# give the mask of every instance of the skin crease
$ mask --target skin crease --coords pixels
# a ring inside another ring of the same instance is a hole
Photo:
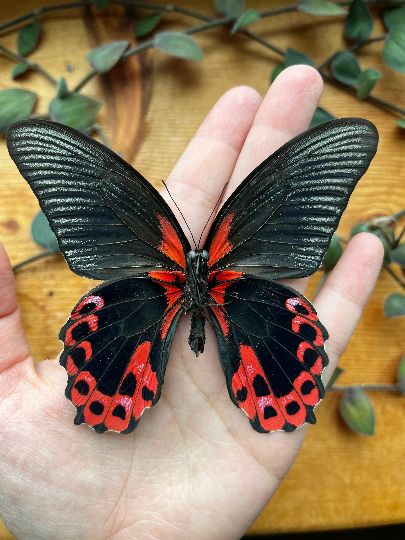
[[[63,540],[127,540],[238,539],[244,534],[270,499],[293,462],[303,441],[307,427],[288,433],[260,434],[252,429],[245,414],[230,402],[219,362],[215,335],[208,325],[205,353],[196,358],[188,346],[189,317],[183,317],[174,338],[161,398],[156,406],[146,411],[135,432],[125,435],[110,433],[99,435],[86,426],[73,424],[74,409],[64,395],[66,372],[55,359],[34,364],[23,332],[12,271],[5,250],[0,250],[0,513],[9,529],[18,539]],[[294,66],[281,73],[263,100],[253,89],[242,87],[231,89],[216,104],[185,151],[169,178],[168,187],[194,233],[198,237],[226,182],[230,180],[225,196],[229,195],[250,171],[285,142],[307,128],[320,98],[322,83],[318,73],[308,66]],[[353,238],[316,299],[315,307],[330,336],[327,345],[330,363],[324,374],[324,383],[328,380],[348,342],[377,279],[383,255],[382,247],[376,236],[363,233]],[[296,280],[288,283],[303,292],[307,280]],[[171,205],[166,192],[162,194]]]

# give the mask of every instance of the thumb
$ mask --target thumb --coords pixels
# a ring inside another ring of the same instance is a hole
[[[20,309],[18,305],[14,275],[8,256],[3,245],[0,244],[0,373],[2,373],[10,368],[14,365],[28,359],[32,362],[30,350],[22,324]]]

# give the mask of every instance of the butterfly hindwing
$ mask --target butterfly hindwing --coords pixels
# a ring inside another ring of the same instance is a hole
[[[79,275],[103,280],[141,273],[162,267],[174,270],[185,269],[185,254],[191,248],[171,210],[153,186],[128,164],[113,152],[93,139],[61,124],[38,120],[25,120],[15,123],[7,132],[7,144],[10,155],[36,195],[53,231],[57,238],[62,252],[71,270]]]
[[[268,279],[297,278],[311,275],[319,268],[351,194],[357,182],[366,171],[377,149],[378,134],[374,125],[363,119],[347,118],[320,125],[292,139],[262,163],[245,179],[224,204],[214,221],[204,247],[210,254],[210,271],[225,269],[263,276]]]
[[[75,423],[85,422],[99,432],[110,430],[128,433],[135,428],[145,408],[153,406],[159,398],[172,338],[181,313],[182,285],[178,275],[168,272],[159,272],[157,282],[154,275],[139,277],[123,278],[105,283],[95,288],[82,298],[72,312],[68,321],[61,330],[60,337],[65,346],[60,361],[67,371],[69,378],[65,394],[77,408]]]
[[[306,422],[315,424],[314,408],[324,395],[324,388],[320,376],[328,361],[323,345],[329,335],[319,321],[315,310],[308,300],[291,288],[274,281],[228,271],[219,272],[211,277],[210,295],[217,304],[209,307],[210,317],[216,332],[221,363],[227,382],[228,390],[232,401],[246,412],[253,427],[258,431],[264,432],[277,430],[292,431]]]

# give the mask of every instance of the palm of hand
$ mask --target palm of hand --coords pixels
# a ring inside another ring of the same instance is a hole
[[[0,475],[3,491],[0,501],[1,514],[10,530],[19,538],[103,539],[138,538],[239,538],[248,528],[271,497],[296,456],[306,431],[305,427],[293,433],[259,434],[252,429],[245,415],[230,402],[218,356],[215,334],[208,327],[205,353],[197,359],[188,347],[189,320],[184,316],[175,334],[161,398],[157,406],[146,412],[135,432],[128,435],[109,433],[98,435],[86,426],[73,426],[73,409],[64,396],[66,373],[56,360],[33,364],[21,325],[11,268],[4,253],[0,259],[1,290],[0,313],[0,445],[3,464]],[[171,192],[193,230],[201,230],[226,181],[231,177],[229,189],[233,189],[256,165],[287,140],[307,127],[321,93],[320,77],[311,68],[300,66],[285,71],[277,80],[262,103],[253,89],[235,88],[220,99],[203,124],[169,179]],[[328,349],[331,373],[352,332],[375,281],[381,259],[381,246],[373,235],[360,235],[351,242],[339,264],[317,298],[316,307],[330,334]],[[306,280],[289,284],[303,292]],[[341,326],[343,312],[347,322]]]

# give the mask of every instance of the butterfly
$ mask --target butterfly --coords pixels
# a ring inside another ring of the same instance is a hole
[[[196,356],[204,350],[206,320],[215,328],[219,355],[231,401],[246,413],[254,429],[260,432],[292,431],[306,423],[315,423],[314,409],[324,395],[321,374],[328,361],[324,346],[328,335],[311,303],[302,294],[276,280],[309,276],[319,268],[355,185],[367,169],[377,149],[378,134],[374,125],[363,119],[349,118],[321,124],[289,141],[252,171],[219,209],[202,248],[192,248],[177,219],[157,190],[123,159],[93,139],[63,125],[41,120],[26,120],[15,123],[7,132],[8,152],[37,197],[71,270],[78,275],[105,281],[80,299],[59,334],[65,346],[59,361],[68,373],[66,395],[77,408],[75,424],[85,423],[99,433],[108,431],[133,432],[144,410],[158,403],[173,336],[182,313],[192,313],[189,345]]]

